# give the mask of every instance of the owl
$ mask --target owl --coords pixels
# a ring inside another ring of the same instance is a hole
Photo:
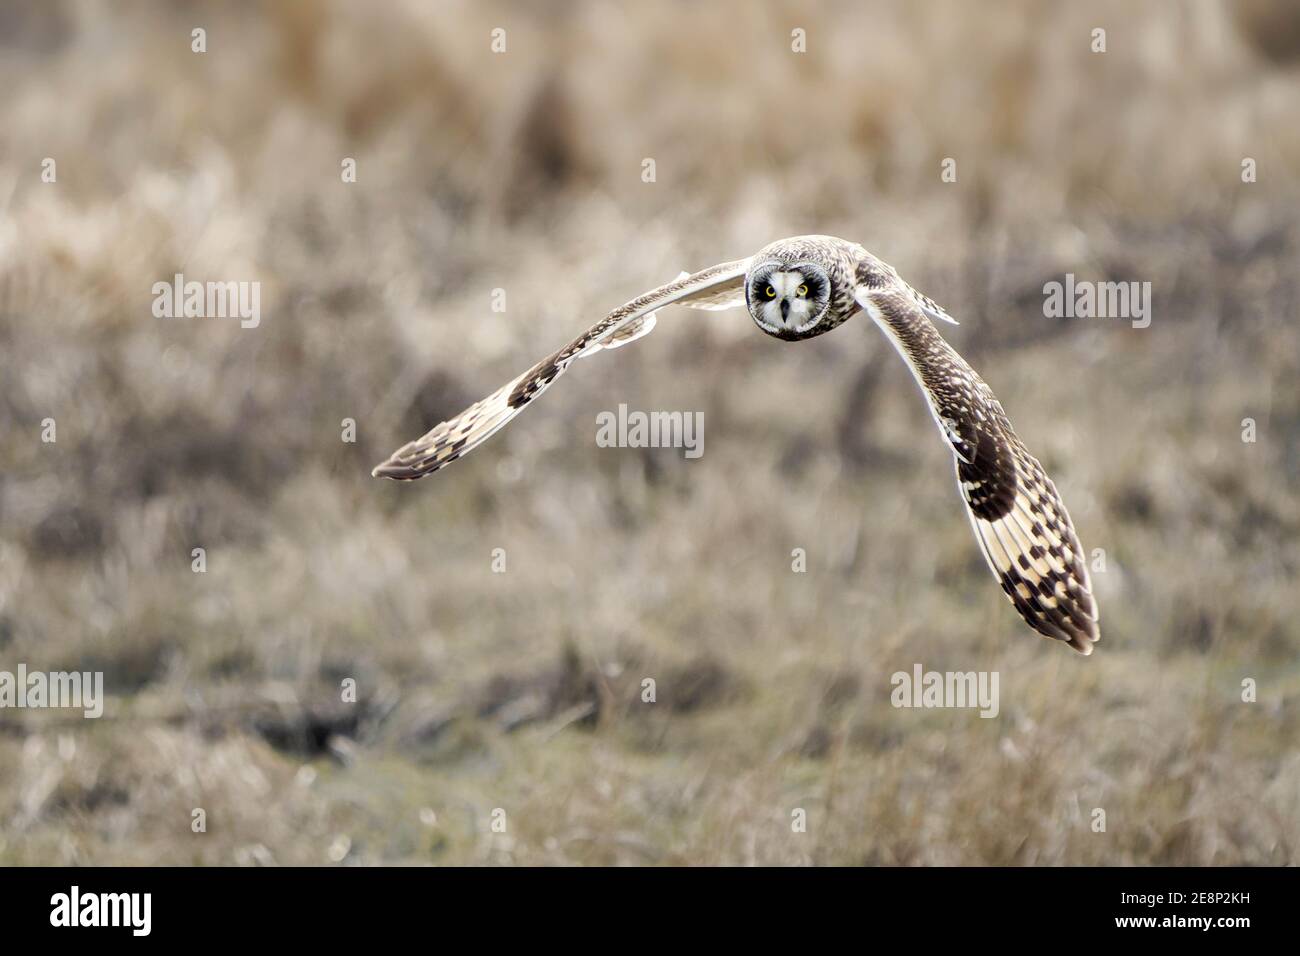
[[[981,552],[1011,604],[1032,629],[1087,656],[1099,638],[1099,615],[1079,539],[1055,485],[1016,435],[1000,402],[979,375],[939,334],[935,321],[957,324],[942,308],[901,279],[896,270],[855,243],[827,236],[804,236],[775,241],[752,256],[681,276],[618,307],[584,333],[480,401],[401,448],[373,470],[375,476],[403,480],[417,479],[443,468],[483,442],[545,391],[575,360],[626,345],[654,329],[657,310],[670,304],[715,311],[745,305],[756,325],[767,335],[791,342],[820,336],[863,312],[879,327],[910,369],[953,456],[959,490]]]

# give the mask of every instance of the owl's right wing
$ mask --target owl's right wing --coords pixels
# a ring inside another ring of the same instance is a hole
[[[655,310],[673,304],[716,311],[743,304],[745,275],[750,259],[723,263],[693,274],[685,274],[621,306],[568,344],[448,421],[441,422],[425,435],[401,447],[371,472],[374,476],[410,481],[439,470],[480,444],[540,395],[575,359],[621,346],[648,333],[655,325]]]

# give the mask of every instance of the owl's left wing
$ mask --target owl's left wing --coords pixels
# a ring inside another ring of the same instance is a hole
[[[723,263],[693,274],[686,274],[631,301],[612,312],[581,335],[483,399],[399,449],[372,470],[374,476],[405,480],[417,479],[446,466],[484,441],[541,394],[575,359],[621,346],[648,333],[655,326],[655,310],[673,304],[712,310],[726,309],[744,303],[744,280],[749,259]]]
[[[854,297],[895,346],[925,394],[935,420],[954,453],[958,481],[976,537],[991,570],[1023,619],[1039,633],[1065,642],[1084,655],[1090,654],[1099,636],[1099,617],[1079,540],[1055,485],[1016,435],[1002,407],[987,384],[939,334],[927,314],[942,309],[922,297],[886,267],[861,271]]]

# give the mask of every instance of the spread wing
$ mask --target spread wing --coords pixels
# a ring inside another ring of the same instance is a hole
[[[1028,624],[1043,635],[1064,641],[1082,654],[1090,654],[1099,636],[1099,617],[1081,547],[1065,507],[1051,479],[1018,439],[998,399],[968,363],[941,337],[921,305],[919,296],[899,279],[877,275],[877,281],[857,286],[855,297],[904,358],[925,395],[942,434],[953,449],[959,486],[977,539],[989,565],[1013,605]]]
[[[440,423],[423,436],[399,448],[388,459],[373,469],[373,476],[407,480],[416,479],[438,470],[476,447],[531,403],[577,358],[618,347],[648,333],[655,326],[655,310],[671,303],[709,310],[727,309],[744,302],[744,279],[749,259],[720,264],[696,273],[684,275],[641,296],[616,309],[577,338],[453,418]]]

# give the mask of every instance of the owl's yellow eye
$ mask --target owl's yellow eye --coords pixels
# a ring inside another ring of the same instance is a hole
[[[765,294],[767,298],[775,298],[776,294],[776,290],[772,285],[768,285],[765,289]]]
[[[797,291],[799,296],[806,297],[808,293],[808,286],[805,284],[799,286]]]

